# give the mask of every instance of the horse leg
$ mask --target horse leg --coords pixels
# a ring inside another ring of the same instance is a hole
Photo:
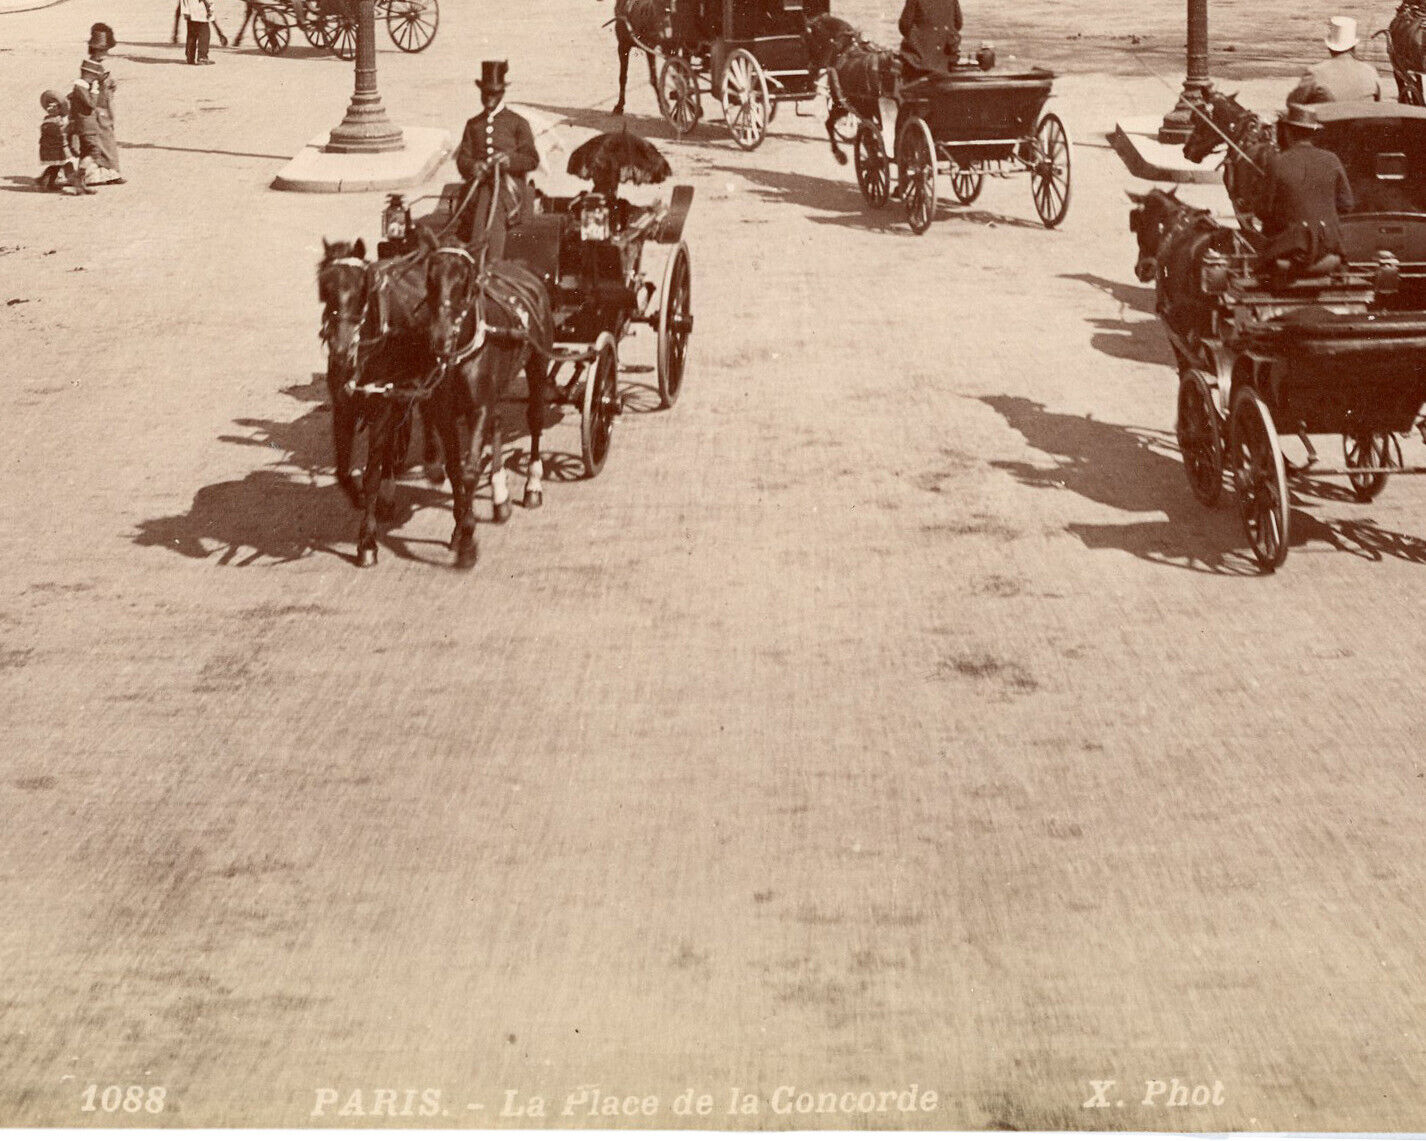
[[[503,455],[503,436],[498,404],[500,394],[505,388],[503,381],[514,373],[517,363],[505,351],[499,351],[492,372],[492,388],[487,428],[491,445],[491,482],[494,518],[495,523],[504,523],[508,521],[512,512]]]
[[[633,45],[628,32],[620,21],[615,22],[616,36],[620,67],[618,100],[613,109],[613,114],[622,115],[625,110],[627,79],[630,53]]]
[[[527,475],[523,504],[526,509],[540,508],[543,499],[542,486],[543,468],[541,454],[541,436],[547,400],[548,363],[544,357],[532,351],[526,365],[526,372],[529,395],[527,403],[527,425],[530,441]]]
[[[423,448],[423,475],[427,482],[433,486],[438,486],[443,482],[444,472],[438,434],[429,416],[422,416],[421,421]]]
[[[845,165],[847,160],[835,133],[835,127],[848,112],[847,104],[844,99],[838,74],[834,68],[829,68],[827,72],[829,97],[829,116],[825,124],[834,157],[839,165]]]
[[[389,403],[383,401],[381,410],[368,420],[368,458],[363,474],[363,511],[357,546],[357,566],[362,567],[374,566],[378,560],[377,538],[379,533],[377,504],[382,479],[386,465],[386,457],[390,444],[392,409]]]
[[[655,55],[651,52],[645,52],[648,62],[650,85],[657,93],[658,83],[655,64]]]
[[[446,474],[451,484],[455,525],[450,544],[455,551],[455,565],[461,569],[469,569],[478,561],[478,547],[475,532],[476,525],[473,507],[474,482],[467,482],[465,471],[465,457],[462,452],[456,405],[447,386],[440,396],[436,426],[445,455]]]
[[[385,448],[380,458],[381,474],[376,502],[374,507],[378,521],[388,525],[396,516],[395,495],[395,482],[404,466],[411,436],[410,411],[403,410],[399,419],[390,425]]]
[[[361,493],[352,472],[352,455],[357,425],[357,414],[351,397],[341,396],[333,399],[332,429],[337,482],[355,509],[363,508]]]

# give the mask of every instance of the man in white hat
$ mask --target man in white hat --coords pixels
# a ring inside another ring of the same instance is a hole
[[[1329,20],[1325,44],[1329,52],[1329,58],[1309,68],[1287,99],[1288,105],[1344,101],[1381,100],[1381,83],[1374,66],[1356,58],[1354,52],[1359,41],[1356,19],[1336,15]]]

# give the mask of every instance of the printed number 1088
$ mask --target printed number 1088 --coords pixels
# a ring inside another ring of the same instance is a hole
[[[166,1087],[143,1087],[136,1085],[125,1087],[110,1085],[102,1089],[96,1084],[91,1084],[82,1093],[82,1111],[87,1113],[99,1110],[108,1113],[121,1112],[131,1114],[143,1112],[157,1114],[163,1111],[166,1095]]]

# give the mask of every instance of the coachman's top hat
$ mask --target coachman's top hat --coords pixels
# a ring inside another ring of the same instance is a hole
[[[508,69],[508,61],[500,61],[483,61],[481,67],[481,77],[475,84],[483,91],[505,91]]]
[[[110,26],[104,23],[95,23],[91,28],[88,49],[91,53],[109,51],[116,45],[116,40],[115,34]]]
[[[1351,50],[1358,44],[1357,21],[1352,17],[1336,16],[1328,20],[1328,33],[1323,42],[1330,51],[1339,53]]]
[[[1307,105],[1294,103],[1289,105],[1286,113],[1280,115],[1279,120],[1281,125],[1307,131],[1313,131],[1320,130],[1322,125],[1315,115]]]

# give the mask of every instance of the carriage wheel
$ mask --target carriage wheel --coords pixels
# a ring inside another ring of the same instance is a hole
[[[1070,202],[1071,156],[1071,142],[1067,131],[1059,117],[1053,113],[1048,113],[1037,124],[1034,137],[1035,157],[1030,170],[1032,195],[1037,212],[1046,228],[1053,228],[1062,222],[1068,211]]]
[[[1244,386],[1234,395],[1229,430],[1229,450],[1241,517],[1257,562],[1264,573],[1271,573],[1285,561],[1288,552],[1290,503],[1283,458],[1271,412],[1253,389]]]
[[[416,53],[423,51],[433,42],[439,23],[439,11],[438,0],[390,0],[386,15],[387,30],[395,46],[403,52]]]
[[[661,114],[680,136],[692,131],[701,119],[702,111],[701,99],[695,75],[687,61],[679,57],[668,57],[660,68],[656,93]]]
[[[1392,466],[1394,440],[1388,432],[1361,432],[1351,435],[1343,435],[1343,447],[1346,466],[1350,469],[1365,468],[1376,468]],[[1387,482],[1388,474],[1384,472],[1360,473],[1349,471],[1349,478],[1355,498],[1360,502],[1371,502],[1380,492]]]
[[[693,327],[691,308],[691,268],[686,243],[680,242],[674,249],[665,268],[660,297],[657,356],[657,377],[661,407],[671,408],[679,397],[685,370],[687,342]]]
[[[903,126],[897,148],[897,161],[906,214],[910,227],[915,234],[922,234],[930,227],[936,208],[936,177],[937,173],[936,152],[930,129],[922,119],[915,117]]]
[[[340,15],[327,15],[322,20],[322,35],[326,47],[339,58],[345,61],[354,60],[356,52],[357,26],[355,19]]]
[[[965,205],[973,203],[979,196],[983,188],[984,176],[981,172],[958,168],[952,173],[951,178],[952,189],[961,203]]]
[[[617,380],[618,366],[616,342],[610,332],[601,333],[595,344],[595,358],[586,366],[581,419],[581,445],[586,478],[593,478],[601,472],[607,458],[614,419],[618,409]]]
[[[292,0],[297,23],[309,45],[315,48],[326,50],[326,44],[323,32],[321,14],[317,7],[317,0]]]
[[[290,40],[290,31],[289,27],[272,19],[260,11],[253,20],[253,36],[260,50],[266,54],[276,56],[282,54],[288,47]]]
[[[766,79],[761,66],[749,51],[739,48],[730,54],[724,65],[721,87],[724,119],[736,143],[744,150],[755,150],[764,139],[770,118],[770,102]]]
[[[1176,434],[1190,488],[1195,498],[1206,507],[1213,507],[1220,498],[1223,485],[1224,451],[1220,421],[1213,395],[1213,383],[1206,374],[1198,370],[1188,369],[1182,373],[1179,386]]]
[[[890,188],[890,164],[879,129],[869,123],[863,125],[856,137],[854,145],[854,164],[859,187],[869,207],[879,209],[888,204]]]

